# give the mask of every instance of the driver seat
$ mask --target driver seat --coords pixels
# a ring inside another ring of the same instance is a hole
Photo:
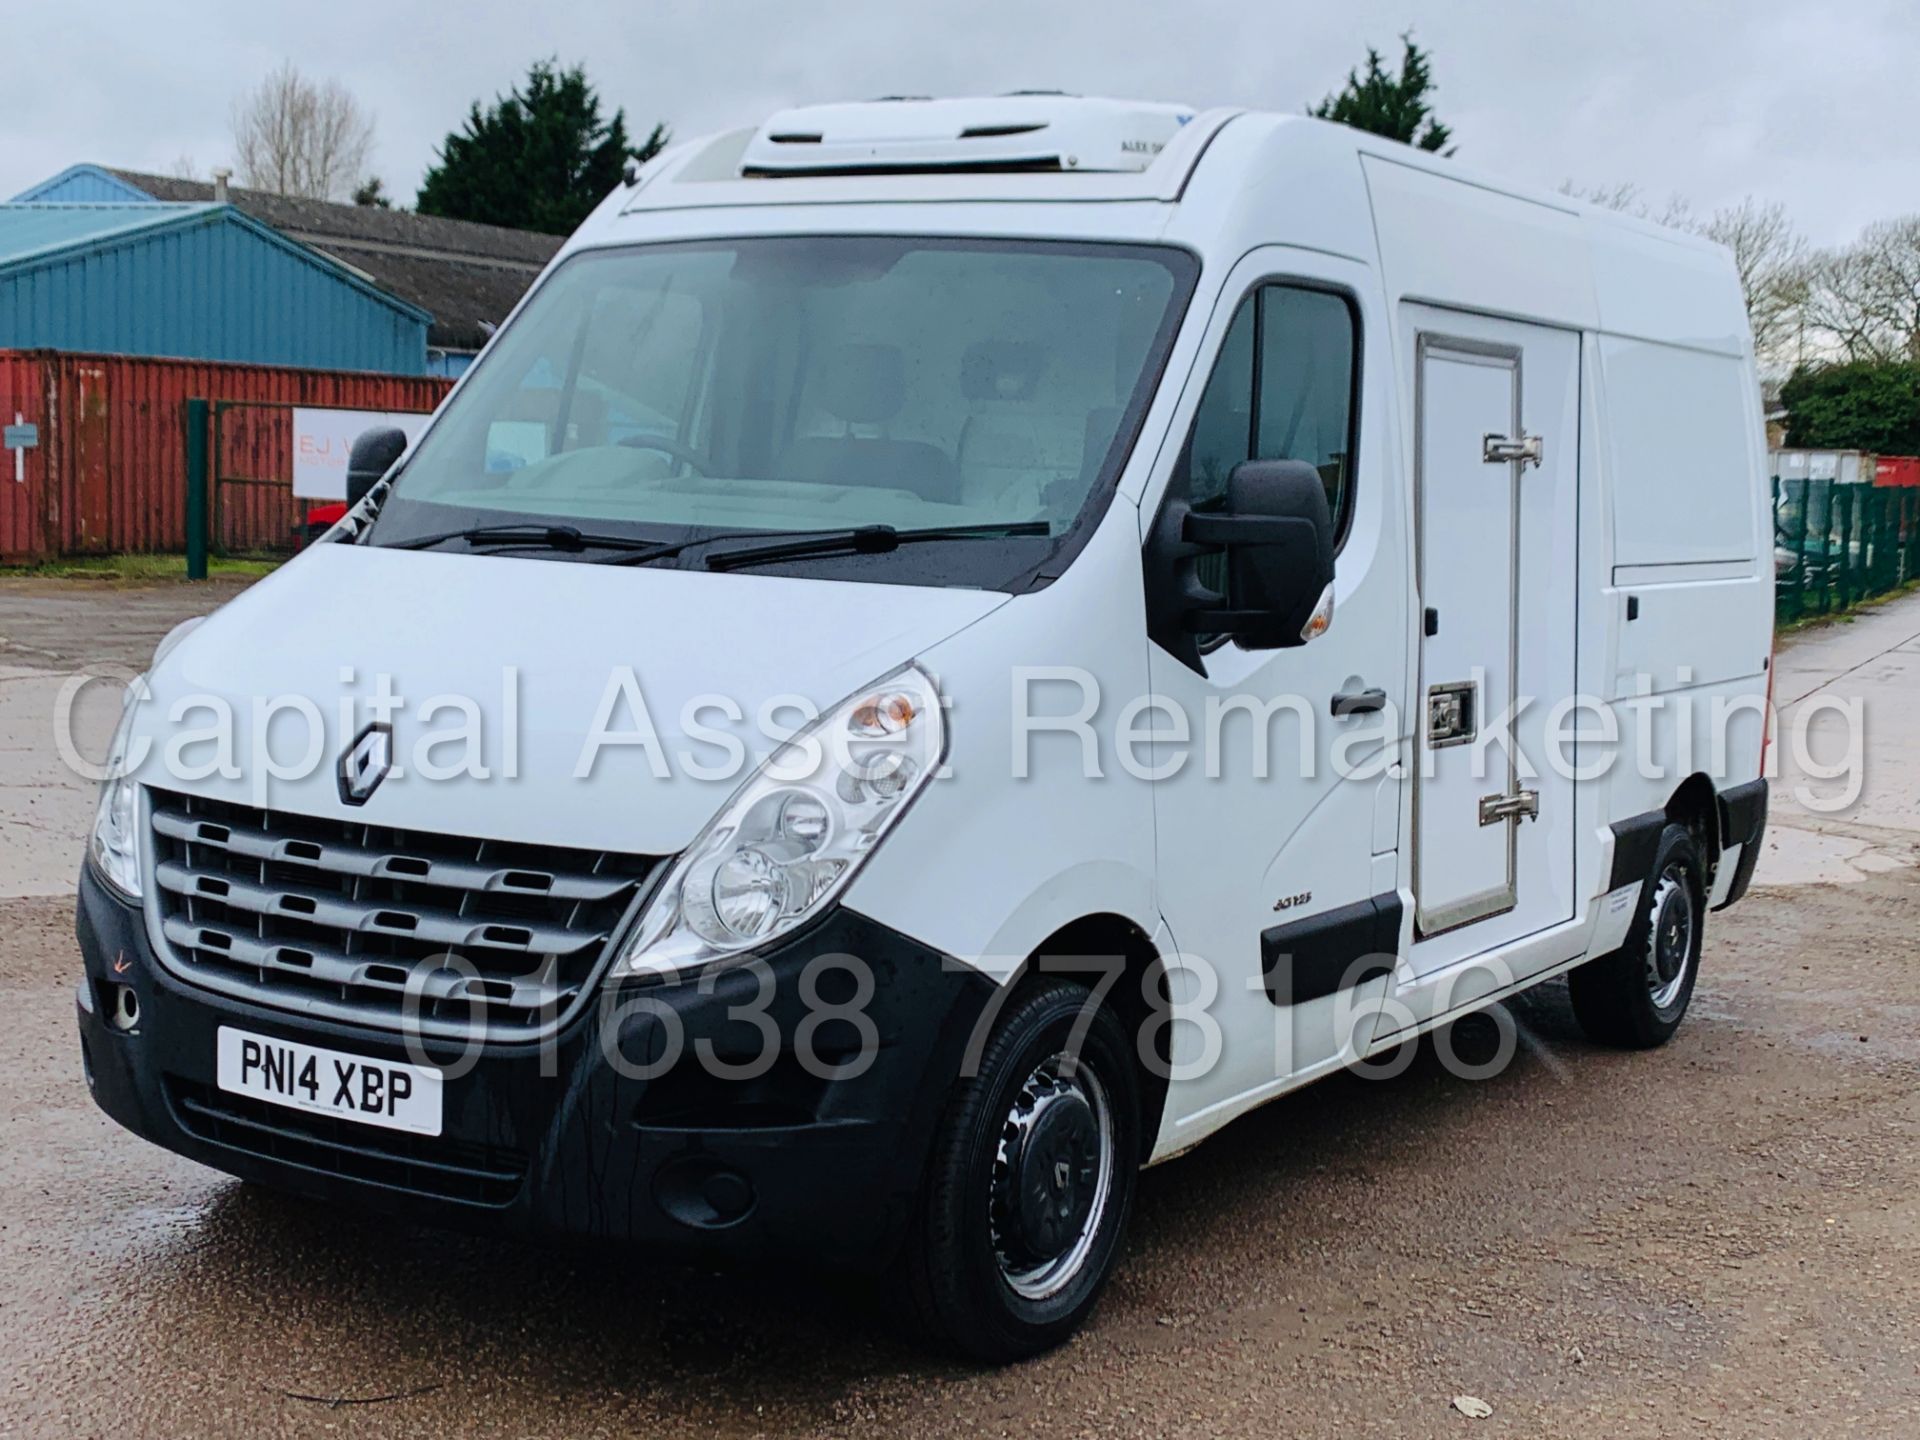
[[[791,443],[775,464],[774,479],[904,490],[936,503],[958,503],[960,475],[946,452],[927,442],[892,439],[883,432],[904,406],[906,358],[899,346],[849,343],[840,346],[828,356],[813,381],[821,406],[846,428],[841,436],[803,436]],[[882,431],[877,437],[855,434],[855,425]]]

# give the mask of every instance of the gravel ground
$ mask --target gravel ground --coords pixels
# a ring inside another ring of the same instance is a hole
[[[909,1435],[1607,1436],[1916,1436],[1920,1420],[1920,872],[1899,868],[1846,883],[1767,887],[1713,921],[1694,1014],[1668,1049],[1628,1057],[1582,1042],[1556,985],[1516,1007],[1527,1043],[1495,1079],[1452,1078],[1426,1048],[1395,1081],[1339,1077],[1248,1117],[1189,1156],[1147,1173],[1122,1270],[1088,1331],[1058,1353],[1003,1371],[976,1371],[917,1351],[865,1291],[802,1275],[717,1275],[553,1253],[358,1219],[241,1186],[119,1132],[88,1101],[73,1040],[71,903],[59,897],[0,901],[0,1434],[792,1435],[888,1429]],[[29,644],[65,662],[81,647],[56,605]],[[166,606],[118,605],[120,631],[166,629]],[[1463,1055],[1489,1044],[1484,1020],[1454,1032]],[[1476,1421],[1451,1408],[1456,1395],[1483,1398],[1493,1413]],[[22,634],[0,593],[0,638]]]

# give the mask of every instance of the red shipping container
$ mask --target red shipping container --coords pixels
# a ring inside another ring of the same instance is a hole
[[[1920,487],[1920,457],[1902,456],[1882,456],[1877,458],[1873,484],[1882,487]]]
[[[179,551],[185,549],[186,401],[248,402],[220,412],[210,466],[215,546],[240,551],[289,545],[304,518],[305,506],[291,495],[293,405],[375,411],[424,412],[432,409],[452,385],[447,379],[138,357],[0,350],[0,423],[20,421],[39,427],[37,448],[0,452],[0,563],[30,562],[69,555],[131,551]]]

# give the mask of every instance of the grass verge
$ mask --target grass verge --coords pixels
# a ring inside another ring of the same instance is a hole
[[[186,558],[176,554],[123,554],[119,555],[77,557],[30,566],[0,566],[0,577],[88,581],[131,584],[186,582]],[[260,578],[278,567],[279,561],[213,558],[209,563],[209,578]]]
[[[1920,590],[1920,577],[1881,593],[1857,602],[1845,610],[1834,610],[1823,614],[1810,613],[1785,622],[1776,621],[1775,637],[1783,637],[1831,625],[1851,623],[1855,618],[1884,604]]]

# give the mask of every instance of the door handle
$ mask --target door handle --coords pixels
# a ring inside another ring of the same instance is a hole
[[[1387,702],[1385,690],[1378,688],[1370,688],[1356,693],[1337,694],[1332,697],[1331,712],[1337,718],[1366,713],[1376,713],[1384,710]]]

